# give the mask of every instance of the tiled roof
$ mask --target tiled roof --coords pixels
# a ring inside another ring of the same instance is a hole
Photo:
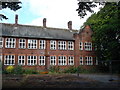
[[[74,40],[73,35],[74,33],[78,33],[78,31],[76,30],[61,29],[59,28],[48,28],[50,27],[45,28],[40,26],[36,26],[20,25],[20,24],[16,26],[14,24],[10,24],[0,23],[0,25],[2,29],[0,29],[1,30],[0,37],[1,35],[4,36],[18,37],[31,38],[37,38],[48,39],[52,39],[67,40]]]

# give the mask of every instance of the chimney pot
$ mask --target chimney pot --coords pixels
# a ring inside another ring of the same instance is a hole
[[[47,21],[45,17],[43,20],[43,27],[46,28],[46,21]]]
[[[72,30],[72,21],[69,21],[68,24],[68,29]]]
[[[18,15],[16,13],[15,18],[15,23],[17,26],[18,22]]]

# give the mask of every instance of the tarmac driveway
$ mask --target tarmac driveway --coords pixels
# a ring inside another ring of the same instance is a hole
[[[120,87],[120,78],[118,76],[114,75],[111,77],[115,80],[111,81],[109,81],[110,77],[110,75],[94,74],[80,74],[78,77],[77,74],[52,74],[54,75],[48,74],[43,74],[41,75],[26,75],[21,77],[19,76],[14,77],[7,75],[8,76],[4,75],[3,76],[3,88],[102,88],[119,89]]]

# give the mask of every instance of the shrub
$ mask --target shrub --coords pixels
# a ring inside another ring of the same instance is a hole
[[[62,72],[67,73],[76,73],[77,72],[77,68],[73,66],[70,67],[63,70],[65,71]]]
[[[78,69],[78,73],[97,73],[99,71],[95,68],[93,68],[87,69],[83,68],[80,66],[78,66],[77,69]]]
[[[23,72],[25,74],[38,74],[37,70],[29,69],[24,69]]]
[[[14,69],[14,74],[23,74],[23,71],[22,66],[16,66]]]
[[[7,66],[5,70],[7,73],[12,74],[14,71],[14,67],[12,66]]]
[[[55,66],[51,66],[49,69],[50,72],[55,73],[53,72],[58,73],[60,69],[60,68]]]

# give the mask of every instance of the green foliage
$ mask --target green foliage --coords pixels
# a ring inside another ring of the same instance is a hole
[[[53,73],[57,73],[61,71],[60,70],[59,65],[58,67],[54,66],[51,66],[49,69],[49,71]]]
[[[78,69],[78,73],[98,73],[100,71],[96,68],[92,68],[86,69],[80,66],[78,66],[77,69]]]
[[[70,67],[69,67],[63,70],[65,71],[62,72],[67,73],[76,73],[78,70],[76,67],[72,66]]]
[[[12,66],[7,66],[5,70],[6,72],[7,73],[12,74],[14,71],[14,67]]]
[[[76,67],[74,66],[69,67],[64,69],[60,69],[59,67],[51,66],[49,70],[51,74],[52,73],[98,73],[99,72],[97,68],[94,68],[86,69],[81,66]]]
[[[92,38],[94,43],[95,44],[93,45],[97,47],[96,55],[97,53],[98,60],[120,60],[120,29],[119,31],[120,27],[120,23],[119,25],[120,20],[119,17],[120,19],[119,15],[120,11],[119,7],[120,9],[120,1],[117,5],[117,3],[106,3],[104,7],[105,8],[102,8],[99,12],[94,14],[89,18],[88,19],[84,24],[85,25],[89,25],[92,27],[93,33],[94,31]]]
[[[25,74],[39,74],[39,72],[37,70],[33,69],[26,69],[28,68],[24,69],[23,70],[22,66],[18,66],[12,67],[14,66],[9,66],[1,71],[3,72],[1,73],[6,74],[20,74],[18,75]]]
[[[24,69],[23,72],[25,74],[38,74],[37,70],[29,69]]]
[[[8,9],[15,11],[21,8],[22,7],[18,4],[21,4],[21,2],[1,2],[0,0],[0,4],[2,7],[2,9],[10,8]],[[1,14],[0,13],[0,17],[1,21],[3,19],[8,19],[5,15]]]
[[[87,2],[82,2],[78,0],[79,1],[78,4],[78,9],[75,10],[78,11],[78,15],[82,18],[85,18],[83,17],[87,15],[87,12],[93,13],[94,12],[93,8],[96,7],[97,7],[97,3],[99,3],[99,5],[104,5],[106,3],[104,2],[94,2],[96,1],[89,2],[91,1]]]
[[[23,71],[22,66],[16,66],[14,69],[14,74],[23,74]]]

